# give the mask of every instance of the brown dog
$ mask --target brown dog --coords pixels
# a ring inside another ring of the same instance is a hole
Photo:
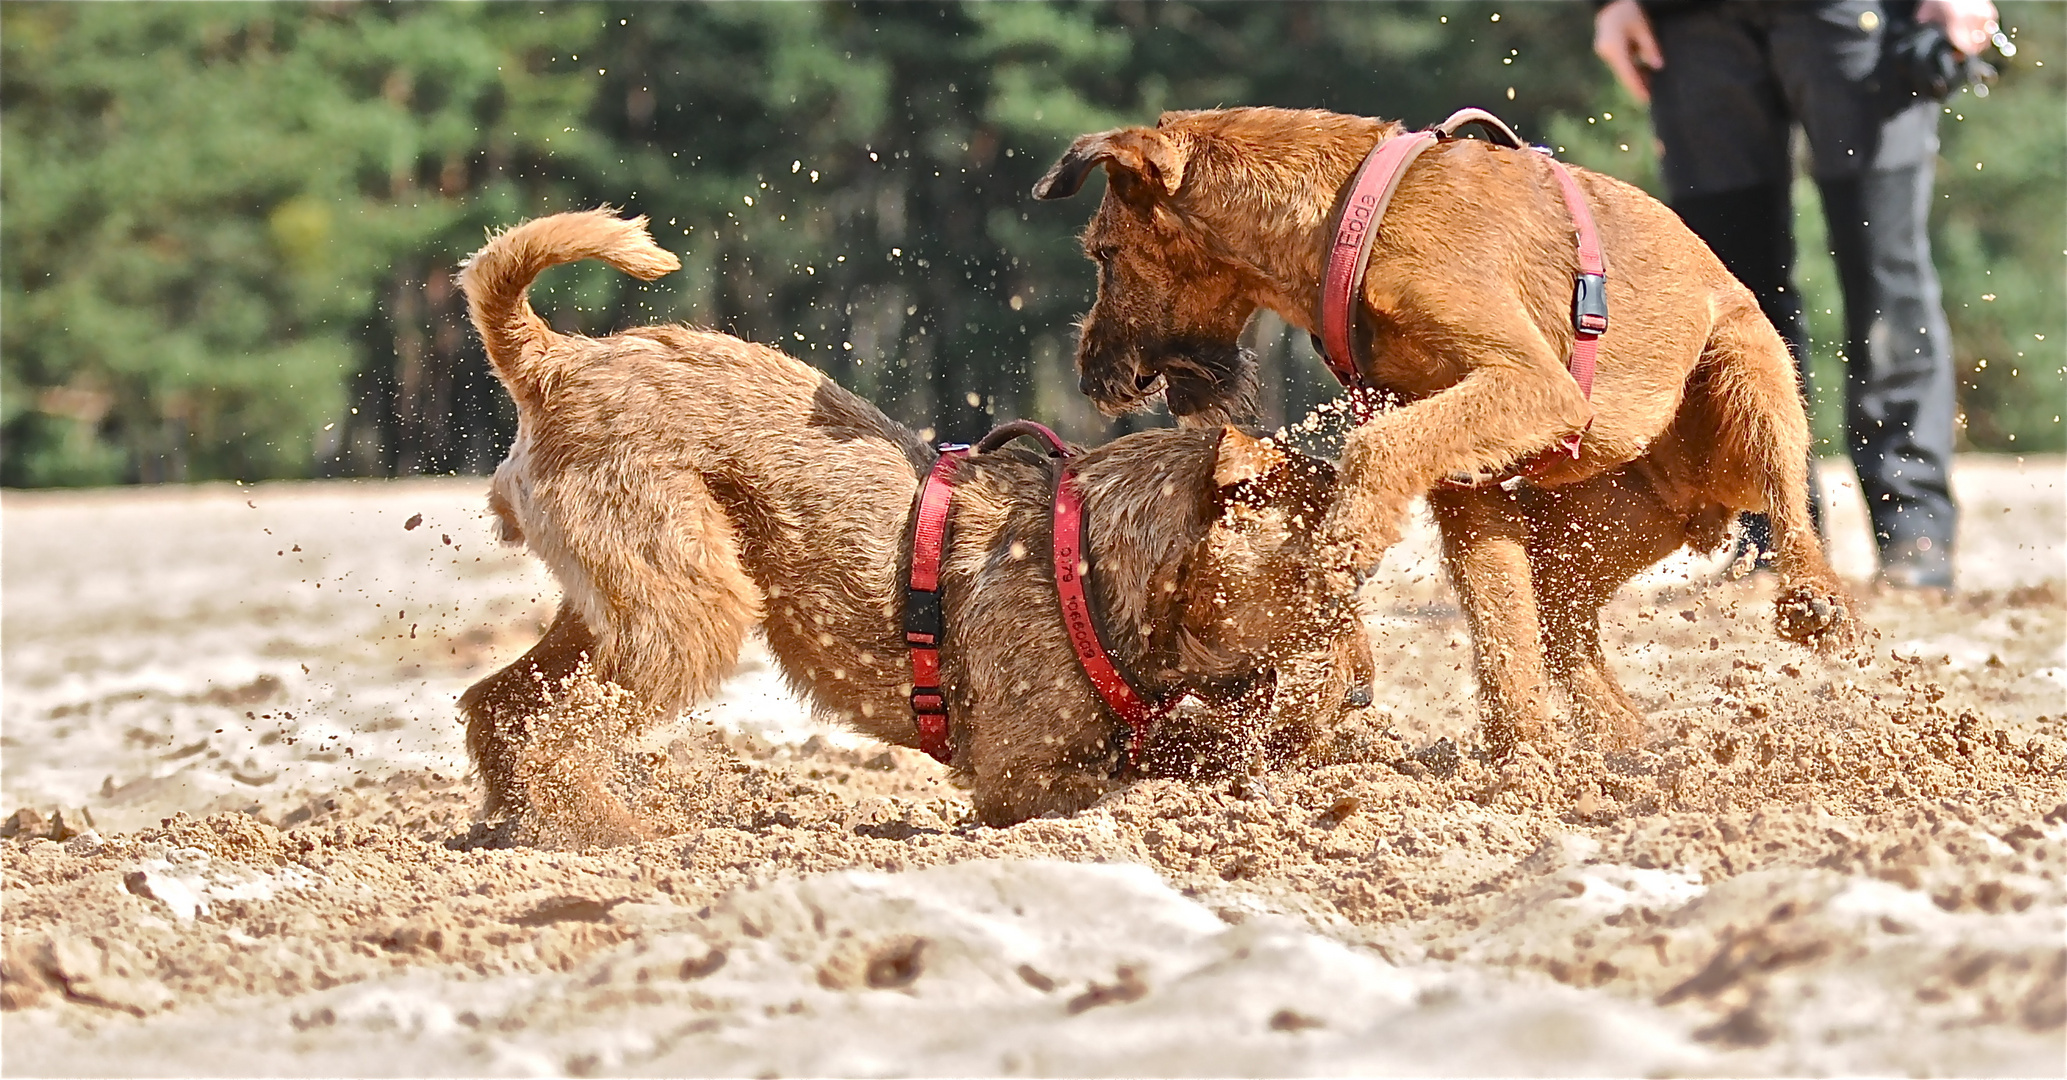
[[[555,334],[529,307],[525,292],[542,270],[591,257],[648,280],[678,267],[637,222],[601,210],[533,220],[493,239],[467,262],[460,279],[494,368],[519,407],[519,433],[490,494],[506,540],[527,544],[561,581],[566,596],[554,624],[531,652],[464,695],[470,749],[487,785],[489,810],[558,814],[562,830],[592,841],[640,835],[637,821],[597,780],[599,757],[641,724],[704,699],[733,666],[749,629],[759,621],[786,676],[823,713],[888,743],[917,746],[902,614],[915,487],[935,456],[920,438],[813,369],[772,349],[682,326],[649,326],[598,339]],[[1275,684],[1280,740],[1304,738],[1334,721],[1356,669],[1369,664],[1362,626],[1342,604],[1323,612],[1295,602],[1318,587],[1309,529],[1332,497],[1333,470],[1228,429],[1137,433],[1072,459],[1084,500],[1099,608],[1114,655],[1154,697],[1192,693],[1248,718],[1259,695]],[[1049,550],[1056,463],[1033,451],[1005,449],[968,458],[955,475],[954,512],[941,576],[948,630],[942,665],[957,768],[972,777],[977,814],[992,825],[1089,805],[1126,774],[1121,734],[1081,669],[1059,614]],[[571,691],[585,663],[609,690]]]
[[[1844,589],[1827,564],[1807,511],[1808,434],[1791,358],[1751,295],[1668,209],[1629,184],[1574,168],[1606,248],[1612,327],[1602,339],[1596,389],[1589,403],[1565,367],[1574,339],[1570,308],[1576,259],[1572,222],[1541,156],[1458,139],[1429,150],[1406,174],[1382,223],[1362,286],[1358,330],[1373,360],[1365,378],[1407,402],[1356,428],[1344,447],[1342,497],[1323,527],[1354,566],[1369,566],[1397,537],[1410,499],[1427,492],[1443,535],[1446,561],[1473,631],[1489,748],[1498,756],[1548,733],[1546,666],[1582,714],[1621,743],[1635,738],[1642,720],[1604,664],[1597,610],[1623,582],[1683,544],[1715,547],[1739,508],[1771,514],[1783,574],[1778,629],[1791,640],[1839,645],[1857,634]],[[1236,339],[1258,306],[1314,333],[1319,330],[1319,294],[1336,200],[1373,145],[1404,130],[1396,123],[1315,111],[1246,108],[1165,114],[1158,124],[1081,136],[1035,189],[1037,198],[1067,198],[1102,163],[1110,185],[1083,243],[1100,268],[1099,296],[1083,325],[1077,360],[1083,390],[1110,412],[1136,408],[1160,388],[1179,415],[1215,420],[1238,408],[1254,377]],[[1571,433],[1584,431],[1582,453],[1519,486],[1436,487],[1445,477],[1498,475]]]

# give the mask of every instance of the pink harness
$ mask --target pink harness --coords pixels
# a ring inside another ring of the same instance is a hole
[[[915,515],[912,567],[906,597],[904,628],[913,671],[911,700],[922,750],[944,764],[952,764],[953,754],[946,701],[940,685],[940,648],[946,633],[940,594],[940,574],[953,491],[951,476],[973,448],[947,443],[920,488]],[[1140,694],[1111,657],[1087,592],[1091,574],[1082,499],[1071,468],[1065,463],[1053,500],[1053,564],[1061,615],[1074,652],[1098,695],[1130,731],[1129,762],[1137,762],[1148,732],[1174,702],[1151,702]],[[976,454],[994,450],[1024,435],[1046,442],[1049,456],[1066,462],[1073,452],[1050,428],[1030,421],[1014,421],[991,431],[973,449]]]
[[[1457,111],[1436,127],[1382,140],[1365,159],[1343,200],[1322,286],[1321,305],[1322,331],[1315,342],[1332,374],[1351,391],[1375,390],[1356,354],[1354,328],[1360,288],[1383,213],[1412,162],[1426,149],[1456,136],[1456,131],[1475,122],[1494,136],[1496,143],[1520,150],[1527,146],[1509,127],[1485,110],[1470,108]],[[1570,170],[1539,147],[1548,161],[1576,230],[1579,265],[1571,308],[1575,337],[1568,370],[1589,402],[1594,381],[1599,339],[1608,326],[1603,253],[1593,216]],[[1584,430],[1572,433],[1520,463],[1516,476],[1534,476],[1548,470],[1563,455],[1578,459]],[[1360,394],[1356,403],[1359,420],[1368,419],[1368,400]]]

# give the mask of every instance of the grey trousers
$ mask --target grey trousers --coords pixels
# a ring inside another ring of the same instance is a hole
[[[1881,84],[1881,40],[1891,22],[1883,4],[1866,0],[1802,3],[1770,0],[1658,5],[1651,14],[1666,66],[1653,74],[1653,124],[1664,149],[1662,165],[1670,204],[1753,292],[1802,365],[1808,338],[1795,279],[1789,131],[1798,122],[1810,149],[1844,298],[1847,442],[1883,558],[1937,562],[1948,558],[1957,518],[1948,485],[1956,406],[1950,340],[1926,230],[1937,145],[1938,102],[1899,95]]]

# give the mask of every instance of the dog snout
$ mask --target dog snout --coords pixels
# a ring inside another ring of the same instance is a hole
[[[1161,377],[1158,372],[1142,367],[1132,355],[1086,357],[1079,367],[1079,388],[1081,393],[1107,411],[1123,411],[1138,407],[1161,389]]]
[[[1144,395],[1155,382],[1156,376],[1135,374],[1124,371],[1115,371],[1104,375],[1088,373],[1082,374],[1079,379],[1079,389],[1082,394],[1094,401],[1107,404],[1120,403],[1130,404]]]
[[[1370,707],[1375,700],[1373,686],[1368,680],[1352,685],[1347,689],[1343,701],[1343,707],[1347,709],[1360,709]]]

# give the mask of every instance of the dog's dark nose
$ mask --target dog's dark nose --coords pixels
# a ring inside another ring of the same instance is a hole
[[[1374,700],[1373,686],[1368,682],[1350,686],[1345,695],[1344,702],[1344,708],[1365,708],[1370,706]]]
[[[1089,397],[1095,397],[1099,382],[1086,373],[1079,377],[1079,390],[1082,395]]]

